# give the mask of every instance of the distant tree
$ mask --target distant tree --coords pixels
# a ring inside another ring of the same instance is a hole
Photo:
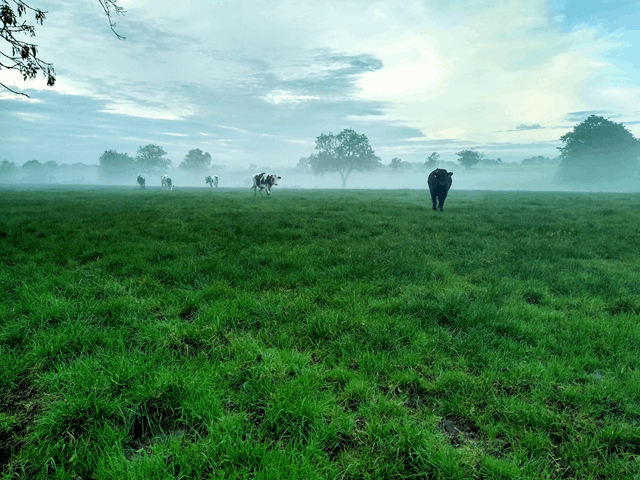
[[[58,167],[58,164],[54,161],[46,161],[44,165],[45,167],[50,169],[54,169]]]
[[[47,12],[31,6],[22,0],[0,0],[0,41],[5,41],[0,44],[0,69],[16,70],[23,76],[23,80],[34,79],[40,71],[47,80],[47,86],[53,86],[56,80],[53,65],[44,61],[38,57],[37,45],[21,40],[24,34],[35,38],[35,26],[27,23],[22,17],[26,16],[27,12],[34,14],[36,24],[43,25]],[[117,4],[117,0],[98,0],[108,19],[112,30],[118,38],[123,38],[114,31],[115,24],[112,19],[112,13],[121,14],[125,11]],[[29,96],[23,93],[15,91],[0,82],[0,86],[16,94]]]
[[[256,172],[258,168],[259,167],[255,164],[250,164],[251,165],[249,167],[250,171],[258,173],[259,172]]]
[[[431,168],[435,168],[436,164],[439,160],[440,156],[437,152],[433,152],[427,159],[425,163],[424,161],[424,166],[429,169]]]
[[[502,165],[502,161],[500,158],[496,159],[485,158],[481,158],[479,163],[483,165],[492,165],[496,166],[498,165]]]
[[[139,147],[136,156],[136,164],[138,168],[146,171],[150,171],[155,169],[162,170],[167,169],[171,164],[171,160],[166,158],[167,152],[162,147],[152,144],[150,144],[144,147]]]
[[[25,170],[33,172],[37,172],[42,170],[45,168],[44,165],[37,160],[34,159],[26,162],[22,165],[22,169]]]
[[[410,166],[409,162],[405,162],[400,159],[401,158],[394,157],[391,161],[389,165],[392,170],[392,171],[397,172],[401,170]]]
[[[5,179],[15,172],[17,168],[14,162],[10,162],[6,160],[3,160],[0,164],[0,180]]]
[[[631,175],[639,169],[640,141],[621,123],[616,123],[597,115],[590,115],[587,119],[575,126],[571,131],[559,138],[564,143],[564,147],[557,147],[560,152],[560,177],[569,181],[594,181],[622,179]]]
[[[310,167],[309,160],[310,162],[310,157],[301,157],[298,161],[296,168],[305,171],[310,169]]]
[[[467,169],[468,169],[475,165],[479,163],[484,156],[484,155],[478,152],[471,150],[465,150],[455,153],[458,157],[458,162]]]
[[[353,170],[363,171],[372,170],[380,166],[381,162],[370,145],[366,135],[357,133],[351,129],[346,129],[336,136],[331,133],[318,136],[316,140],[316,149],[319,153],[310,155],[309,163],[316,174],[323,174],[329,172],[338,172],[342,179],[342,189],[346,188],[347,179]]]
[[[541,156],[532,156],[534,157],[529,157],[522,160],[521,163],[523,165],[536,165],[552,163],[552,161],[549,157]]]
[[[183,162],[179,166],[181,169],[194,172],[201,172],[206,171],[210,164],[212,159],[210,154],[199,149],[192,149],[186,154]]]
[[[103,152],[99,159],[99,166],[102,173],[109,175],[113,175],[129,173],[135,170],[134,159],[126,153],[120,153],[113,150],[108,150]]]

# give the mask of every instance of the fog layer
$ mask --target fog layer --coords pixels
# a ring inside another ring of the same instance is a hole
[[[119,175],[105,175],[97,165],[65,165],[39,172],[29,172],[19,168],[0,178],[1,184],[30,184],[53,185],[78,184],[83,185],[126,186],[135,187],[138,173],[145,174],[147,188],[161,187],[160,176],[165,172],[172,177],[175,190],[184,187],[210,188],[205,182],[205,176],[214,174],[219,176],[219,188],[252,188],[252,174],[259,172],[275,173],[282,177],[273,191],[280,189],[341,189],[341,176],[337,173],[317,175],[299,168],[275,169],[265,167],[254,170],[244,169],[222,169],[197,174],[186,172],[178,168],[170,168],[164,172],[138,172]],[[564,183],[558,176],[558,165],[532,165],[512,164],[476,166],[468,169],[450,164],[440,167],[454,172],[452,190],[586,191],[640,192],[640,177],[637,173],[624,180],[614,182],[598,181],[575,183]],[[354,171],[348,176],[347,189],[428,189],[427,178],[431,170],[395,172],[386,167],[373,172],[362,172]]]

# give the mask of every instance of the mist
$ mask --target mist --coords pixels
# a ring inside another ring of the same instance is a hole
[[[268,166],[253,168],[219,168],[201,173],[191,173],[178,168],[170,168],[163,172],[124,172],[107,175],[96,165],[75,164],[43,169],[37,172],[27,171],[17,167],[10,173],[0,175],[0,185],[24,185],[48,187],[70,185],[105,186],[119,186],[137,188],[136,178],[139,173],[145,175],[147,188],[161,188],[160,176],[165,173],[171,176],[175,189],[186,188],[196,188],[211,189],[205,182],[206,175],[214,174],[219,176],[219,189],[231,188],[250,189],[252,185],[252,174],[259,172],[274,173],[282,177],[273,191],[273,195],[283,189],[341,189],[341,176],[337,173],[317,175],[297,167],[283,168],[272,168]],[[565,183],[558,177],[559,164],[527,165],[516,163],[507,163],[500,165],[478,165],[467,169],[452,162],[444,162],[435,166],[453,172],[452,190],[523,191],[574,191],[597,192],[640,192],[640,175],[636,173],[625,180],[573,183]],[[347,189],[428,189],[427,178],[432,169],[394,172],[386,165],[373,172],[352,171],[347,180]]]

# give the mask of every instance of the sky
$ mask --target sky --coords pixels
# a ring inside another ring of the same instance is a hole
[[[349,128],[367,135],[373,149],[386,165],[394,158],[421,163],[435,150],[443,160],[456,160],[455,152],[470,148],[510,163],[535,155],[555,157],[562,136],[593,113],[623,124],[640,138],[640,0],[393,0],[389,1],[353,0],[189,0],[118,0],[127,13],[116,18],[116,31],[126,39],[120,40],[113,34],[97,0],[31,0],[30,4],[49,12],[35,39],[41,58],[54,64],[57,80],[54,87],[47,87],[43,78],[27,82],[13,72],[0,69],[0,82],[29,95],[30,99],[0,90],[0,159],[21,164],[29,160],[95,164],[106,149],[135,155],[139,147],[154,143],[163,147],[176,168],[190,149],[198,148],[212,155],[212,164],[244,169],[251,164],[280,168],[295,166],[299,158],[314,153],[316,136]]]

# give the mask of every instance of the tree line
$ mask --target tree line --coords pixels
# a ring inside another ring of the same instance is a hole
[[[571,182],[592,181],[613,181],[632,177],[640,171],[640,142],[624,125],[596,115],[590,115],[587,119],[575,126],[571,131],[560,137],[563,146],[558,148],[560,155],[557,159],[541,156],[528,157],[522,160],[522,165],[535,165],[559,163],[559,175],[562,180]],[[342,177],[342,189],[346,187],[348,177],[354,171],[370,171],[382,166],[380,158],[376,156],[366,135],[357,133],[350,129],[345,129],[339,135],[322,134],[316,138],[316,153],[299,159],[298,167],[302,169],[310,168],[316,175],[335,171]],[[467,169],[479,164],[492,165],[503,165],[502,158],[491,159],[474,149],[466,149],[456,153],[458,164]],[[413,164],[396,157],[392,159],[389,165],[394,172],[413,168]],[[435,168],[440,159],[438,152],[433,152],[419,168],[426,170]]]
[[[167,152],[160,146],[154,144],[150,144],[139,148],[134,158],[127,153],[122,153],[112,150],[107,150],[100,156],[99,161],[100,168],[103,173],[109,175],[117,175],[125,173],[140,172],[157,172],[164,171],[172,166],[172,162],[167,156]],[[183,160],[179,165],[180,168],[188,172],[199,173],[205,172],[211,167],[212,157],[208,152],[203,152],[201,149],[197,148],[188,151]]]
[[[564,145],[558,148],[560,155],[557,159],[541,156],[532,156],[521,161],[523,165],[559,164],[559,175],[562,180],[570,182],[593,181],[612,181],[631,178],[639,172],[640,142],[622,123],[616,123],[599,116],[591,115],[560,138]],[[309,169],[316,174],[335,172],[341,176],[343,188],[346,188],[347,181],[352,171],[368,171],[383,167],[382,162],[369,143],[368,137],[351,129],[345,129],[337,135],[324,133],[316,138],[316,152],[299,160],[298,168]],[[152,144],[138,149],[135,157],[112,150],[105,151],[100,157],[100,168],[106,175],[139,172],[149,172],[165,170],[173,164],[162,147]],[[197,148],[188,151],[179,167],[187,172],[202,173],[211,168],[212,155]],[[456,153],[458,164],[467,169],[479,164],[502,165],[502,159],[489,159],[483,154],[473,149],[467,149]],[[22,165],[22,169],[31,172],[40,172],[57,168],[56,162],[50,161],[42,164],[36,160],[31,160]],[[426,171],[435,168],[440,160],[440,155],[433,151],[418,168]],[[17,170],[15,163],[4,160],[0,164],[0,176],[5,178]],[[395,172],[408,168],[413,169],[414,165],[395,157],[388,166]]]

